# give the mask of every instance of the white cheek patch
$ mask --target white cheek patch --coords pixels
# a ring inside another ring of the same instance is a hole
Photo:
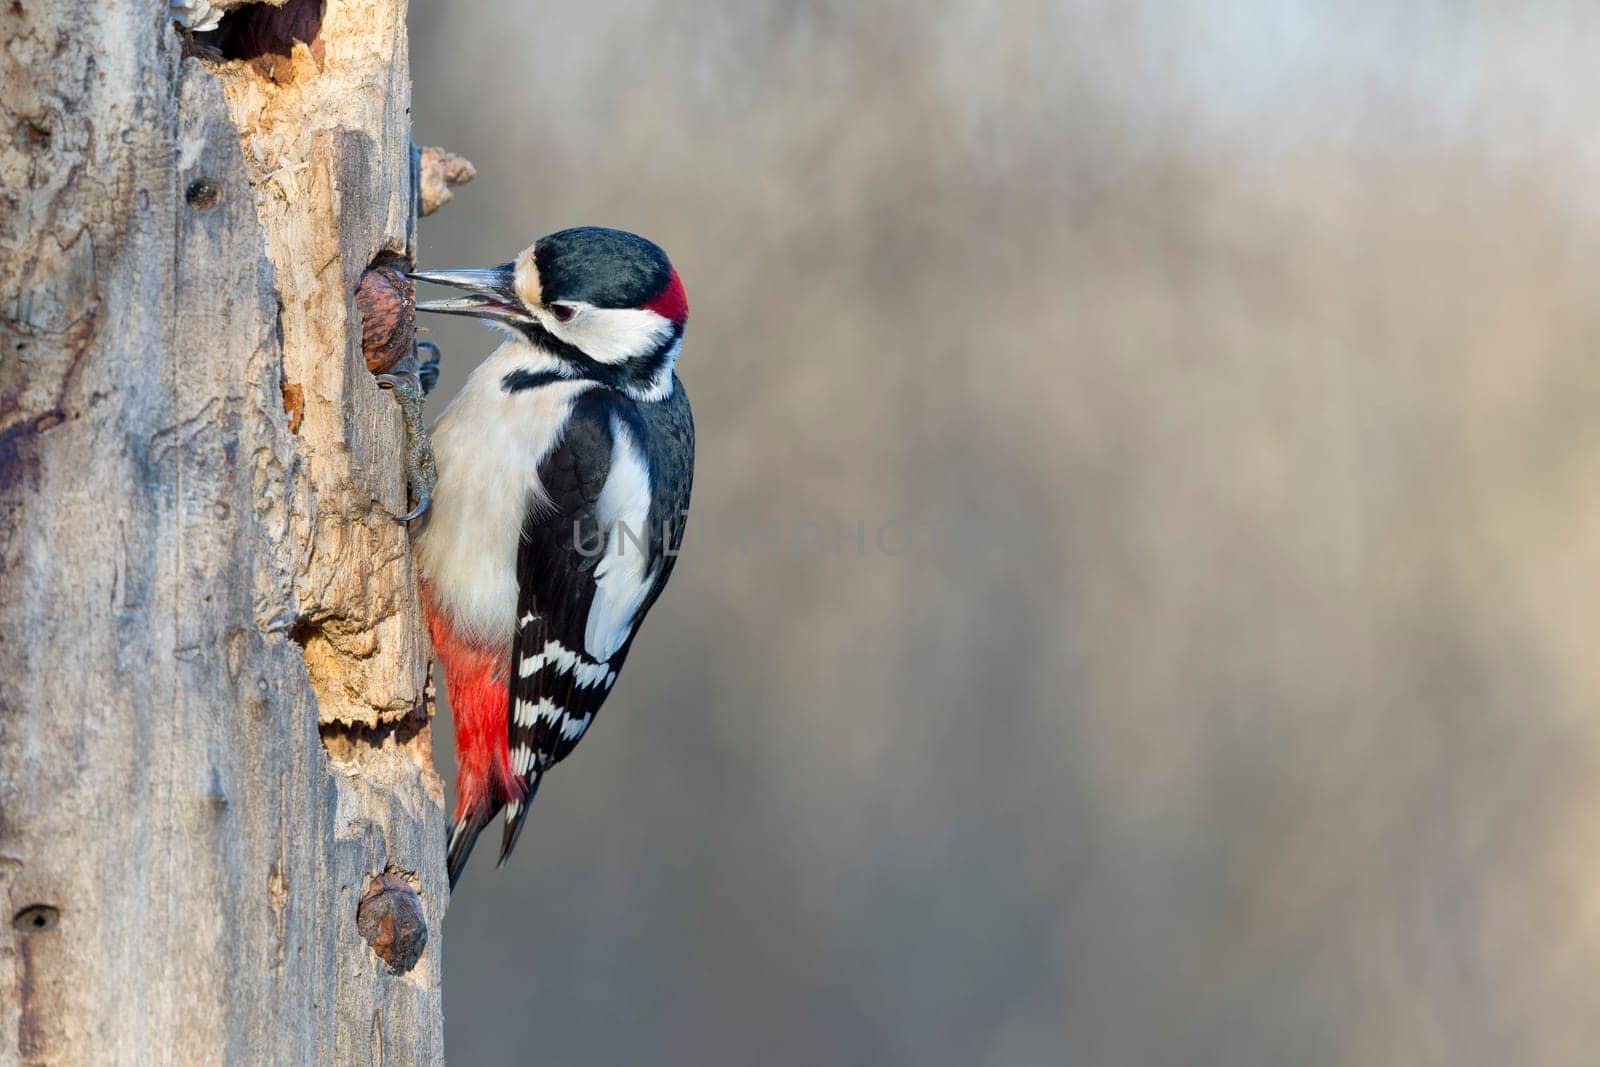
[[[608,364],[622,363],[630,358],[647,355],[657,349],[673,330],[673,323],[662,315],[647,309],[620,309],[598,308],[578,303],[579,312],[568,324],[550,323],[549,327],[553,333],[577,347],[597,362]]]
[[[635,617],[651,587],[656,573],[650,569],[648,556],[650,491],[648,467],[626,424],[613,417],[612,421],[613,447],[610,472],[597,501],[597,517],[601,528],[608,531],[605,551],[594,572],[596,588],[586,622],[584,647],[592,659],[607,662],[632,632]]]

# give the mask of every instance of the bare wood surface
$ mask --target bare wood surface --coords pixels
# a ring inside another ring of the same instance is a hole
[[[442,1059],[437,933],[444,903],[442,789],[432,770],[424,693],[426,652],[403,527],[402,430],[396,405],[365,369],[352,293],[374,257],[407,252],[411,207],[404,3],[329,0],[314,37],[273,56],[185,58],[163,2],[22,1],[0,15],[0,358],[0,895],[0,1063],[429,1063]],[[382,942],[400,974],[363,938],[357,911],[376,885],[400,895]],[[417,923],[405,886],[414,889],[425,940],[417,953],[393,948]]]

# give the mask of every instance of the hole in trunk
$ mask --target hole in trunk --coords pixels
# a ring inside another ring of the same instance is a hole
[[[186,203],[198,210],[207,212],[217,206],[222,196],[221,187],[209,178],[200,178],[191,182],[185,192]]]
[[[319,37],[324,11],[324,0],[290,0],[281,6],[250,4],[233,9],[226,14],[216,30],[192,35],[196,54],[225,61],[261,61],[255,64],[267,76],[280,81],[280,73],[288,70],[296,41],[307,45],[320,68],[322,60],[322,45]]]
[[[421,707],[401,720],[373,725],[341,722],[319,723],[319,737],[333,762],[347,767],[358,765],[364,757],[382,750],[391,739],[400,747],[409,747],[428,726],[426,711]]]

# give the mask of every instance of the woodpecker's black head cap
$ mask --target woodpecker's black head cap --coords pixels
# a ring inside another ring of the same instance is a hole
[[[556,232],[540,239],[534,246],[533,253],[544,301],[582,301],[601,308],[642,308],[670,286],[673,270],[666,253],[652,241],[628,232],[600,227],[577,227]]]

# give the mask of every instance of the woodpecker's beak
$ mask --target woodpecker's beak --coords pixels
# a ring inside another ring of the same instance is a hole
[[[513,262],[490,268],[411,272],[411,280],[437,284],[468,291],[469,295],[460,298],[421,302],[416,305],[416,310],[469,316],[513,322],[526,322],[532,320],[515,291],[514,280],[515,275]]]

